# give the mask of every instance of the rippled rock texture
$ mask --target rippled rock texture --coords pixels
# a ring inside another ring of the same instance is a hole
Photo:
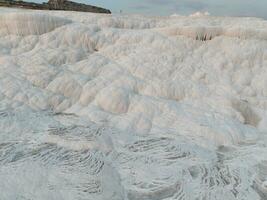
[[[53,11],[33,11],[1,9],[0,22],[0,200],[7,200],[48,200],[229,200],[266,200],[267,194],[267,97],[267,21],[255,18],[241,18],[198,16],[147,17],[134,15],[129,16]]]

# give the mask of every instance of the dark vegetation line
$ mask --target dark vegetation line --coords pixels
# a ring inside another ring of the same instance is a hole
[[[66,0],[49,0],[48,3],[44,3],[40,4],[31,2],[18,1],[12,0],[0,0],[0,6],[5,7],[23,8],[27,9],[46,10],[56,10],[75,11],[85,12],[102,13],[111,14],[111,12],[110,10],[99,7],[89,5],[80,3],[78,3]]]

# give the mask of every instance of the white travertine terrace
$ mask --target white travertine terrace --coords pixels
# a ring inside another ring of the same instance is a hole
[[[106,15],[74,12],[40,11],[30,11],[0,8],[0,192],[0,200],[18,199],[51,200],[206,200],[263,200],[267,198],[267,21],[255,18],[213,17],[199,14],[188,16],[153,17],[134,15]]]

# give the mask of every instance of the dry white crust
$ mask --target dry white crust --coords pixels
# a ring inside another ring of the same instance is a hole
[[[215,17],[198,14],[190,16],[150,17],[135,15],[108,15],[72,12],[42,11],[31,11],[0,8],[0,200],[159,200],[267,200],[267,21],[255,18],[243,18]]]

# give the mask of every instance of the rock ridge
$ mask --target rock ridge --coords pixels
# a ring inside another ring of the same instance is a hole
[[[40,4],[31,2],[18,1],[10,0],[0,0],[0,6],[5,7],[23,8],[26,9],[46,10],[57,10],[72,11],[89,12],[98,13],[102,13],[111,14],[111,11],[103,8],[90,5],[79,3],[74,2],[65,0],[49,0],[48,3],[44,3]]]

